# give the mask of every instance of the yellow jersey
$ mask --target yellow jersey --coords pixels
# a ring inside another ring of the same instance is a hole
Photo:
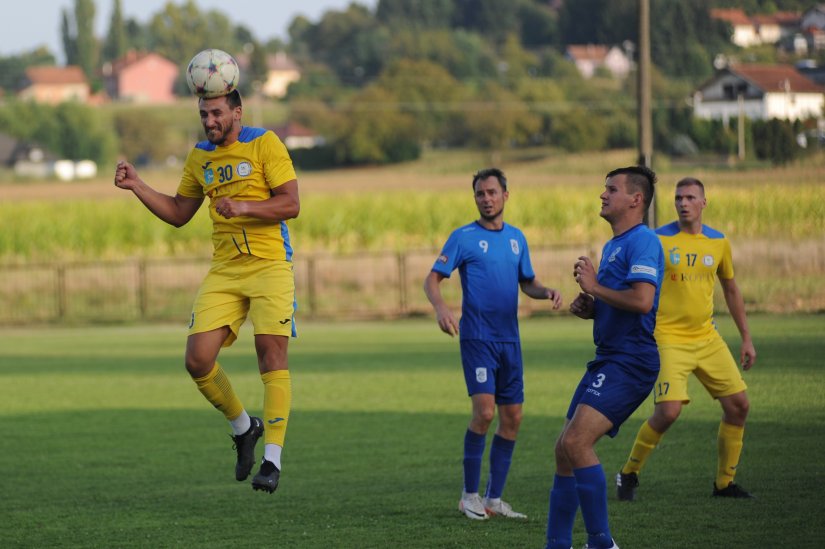
[[[707,340],[718,336],[713,316],[713,298],[716,275],[721,279],[732,279],[734,275],[730,243],[724,234],[704,225],[699,234],[689,234],[681,231],[677,221],[656,229],[665,254],[665,274],[661,289],[659,305],[656,321],[655,336],[657,343],[676,344]]]
[[[271,197],[271,190],[296,178],[292,162],[284,145],[272,131],[251,127],[242,127],[238,140],[227,146],[218,146],[206,141],[198,142],[187,157],[177,193],[184,197],[197,198],[209,197],[209,214],[214,226],[212,236],[214,248],[213,261],[223,261],[241,254],[253,255],[261,258],[292,261],[292,248],[286,221],[275,222],[244,216],[227,219],[217,214],[215,208],[216,202],[223,197],[239,200],[263,201]]]

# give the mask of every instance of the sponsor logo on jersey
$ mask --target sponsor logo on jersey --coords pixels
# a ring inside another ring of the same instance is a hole
[[[283,320],[278,322],[282,325],[284,325],[290,322],[291,319],[289,318],[287,318]]]
[[[189,326],[190,330],[194,325],[195,319],[195,314],[196,313],[192,312],[190,321]]]
[[[704,265],[709,267],[713,266],[714,262],[714,259],[712,255],[705,255],[703,258],[703,263]]]
[[[476,368],[476,381],[479,383],[485,383],[487,380],[487,372],[486,368]]]
[[[518,255],[519,253],[519,245],[518,241],[514,239],[510,239],[511,248],[514,254]]]
[[[654,277],[657,276],[657,269],[649,266],[641,265],[633,265],[631,268],[631,273],[638,274],[644,274],[649,275]]]
[[[608,259],[609,263],[614,261],[615,260],[617,255],[621,252],[622,248],[621,246],[612,252]]]
[[[237,172],[239,176],[245,177],[251,174],[252,170],[252,164],[246,161],[243,161],[238,164],[237,168]]]
[[[448,256],[447,256],[443,254],[440,254],[437,260],[438,261],[445,264],[448,262]]]
[[[678,275],[681,282],[690,282],[713,281],[713,273],[681,273]]]

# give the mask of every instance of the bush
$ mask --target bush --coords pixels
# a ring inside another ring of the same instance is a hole
[[[757,158],[764,160],[769,160],[776,165],[784,164],[793,160],[799,156],[800,148],[796,139],[793,123],[776,119],[772,119],[768,121],[754,121],[752,131],[754,147]]]

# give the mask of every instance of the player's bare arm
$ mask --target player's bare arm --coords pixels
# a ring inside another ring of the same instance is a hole
[[[161,193],[153,189],[140,178],[134,166],[125,161],[119,161],[116,167],[114,183],[117,187],[132,191],[141,202],[156,216],[167,223],[176,227],[180,227],[190,221],[202,203],[203,199],[186,197],[179,195],[172,196]]]
[[[226,197],[219,199],[216,203],[216,212],[227,219],[240,216],[245,216],[277,222],[296,218],[300,210],[300,205],[297,180],[291,180],[279,186],[272,190],[272,195],[269,199],[260,201],[244,201],[236,200]]]
[[[437,322],[441,330],[452,337],[459,334],[459,327],[454,315],[447,305],[442,296],[440,290],[440,283],[445,277],[439,273],[431,271],[425,279],[424,288],[425,294],[435,310]]]
[[[534,299],[544,299],[551,300],[553,303],[552,309],[556,310],[560,308],[562,304],[562,297],[561,292],[555,289],[546,287],[535,278],[531,280],[519,282],[521,289],[525,294]]]
[[[744,370],[748,370],[755,364],[756,358],[756,352],[750,334],[745,311],[744,300],[742,295],[734,279],[725,279],[719,278],[722,287],[727,306],[740,334],[742,341],[740,349],[740,364]]]

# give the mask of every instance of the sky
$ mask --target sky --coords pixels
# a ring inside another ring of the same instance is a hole
[[[257,39],[264,41],[273,38],[287,39],[289,25],[296,16],[301,15],[316,23],[326,11],[333,10],[339,11],[345,9],[352,0],[195,0],[201,11],[216,9],[227,15],[234,24],[241,24],[250,29]],[[4,57],[30,51],[44,44],[56,57],[61,64],[64,58],[60,34],[61,16],[63,9],[73,12],[75,0],[19,0],[7,7],[4,27],[0,35],[0,56]],[[124,18],[134,18],[142,24],[147,23],[152,15],[160,11],[170,0],[120,0]],[[110,21],[113,0],[95,0],[96,11],[95,22],[96,35],[100,38],[105,37]],[[378,0],[355,0],[373,10]],[[173,0],[173,4],[183,4],[186,0]]]

